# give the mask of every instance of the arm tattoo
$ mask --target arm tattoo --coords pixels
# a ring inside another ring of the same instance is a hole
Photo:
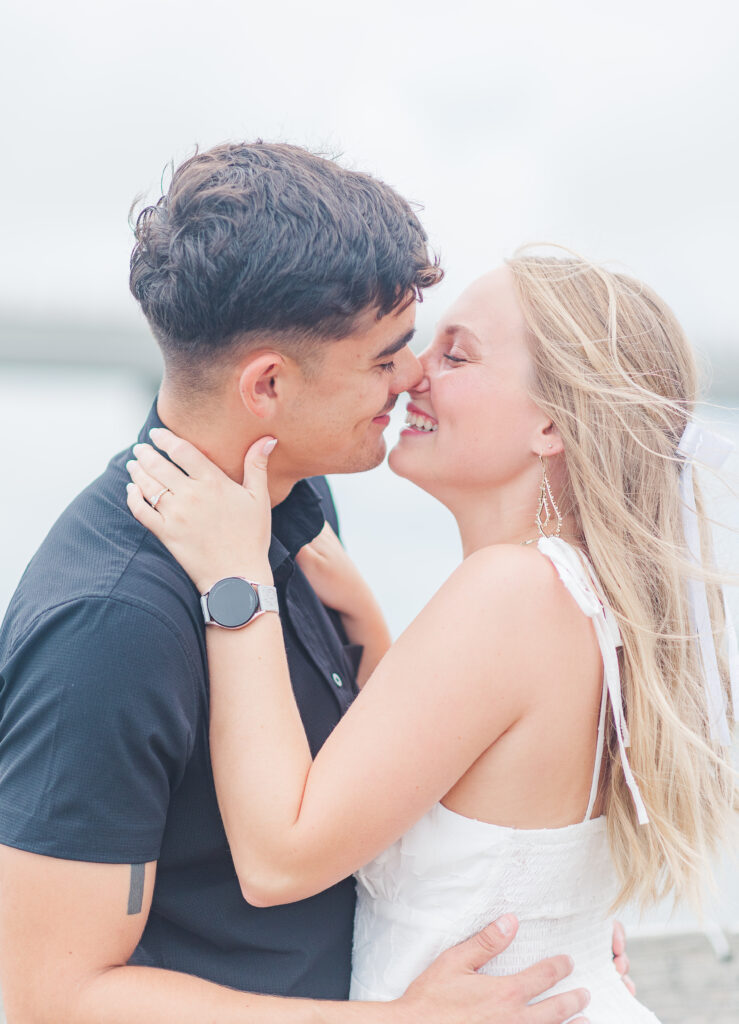
[[[138,914],[142,911],[144,887],[145,875],[145,864],[131,864],[131,871],[127,915],[134,915]]]

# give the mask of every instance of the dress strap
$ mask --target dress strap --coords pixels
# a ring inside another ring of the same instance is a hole
[[[605,730],[608,690],[604,680],[602,687],[601,703],[599,717],[596,752],[588,806],[583,820],[587,821],[592,817],[597,797],[600,778],[605,737]]]
[[[592,619],[601,651],[604,667],[603,695],[601,702],[601,716],[604,735],[605,727],[605,706],[609,698],[624,776],[635,806],[639,823],[644,825],[649,819],[639,789],[630,767],[626,751],[630,741],[623,707],[617,649],[622,643],[617,622],[603,594],[595,574],[586,557],[562,539],[553,536],[538,540],[538,549],[552,561],[563,583],[584,613]],[[597,791],[603,748],[600,723],[594,778],[586,818],[590,816]]]

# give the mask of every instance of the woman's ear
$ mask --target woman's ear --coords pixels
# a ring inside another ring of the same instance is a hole
[[[558,429],[552,421],[548,420],[541,427],[535,440],[535,453],[545,456],[551,456],[563,453],[564,447],[562,439]]]
[[[261,351],[250,356],[242,369],[239,379],[239,392],[245,406],[251,414],[261,419],[268,419],[277,413],[281,394],[281,375],[285,373],[286,366],[284,357],[275,351]]]

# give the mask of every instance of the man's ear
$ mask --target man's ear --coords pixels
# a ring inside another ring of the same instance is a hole
[[[243,402],[249,412],[261,419],[268,419],[277,413],[283,384],[282,378],[287,371],[286,360],[280,353],[270,350],[253,353],[244,365],[239,378],[239,391]]]

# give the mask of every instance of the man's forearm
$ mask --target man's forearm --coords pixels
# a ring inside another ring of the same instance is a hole
[[[7,1024],[144,1024],[170,1024],[174,1019],[180,1024],[314,1024],[405,1024],[398,1003],[337,1002],[261,995],[230,989],[190,975],[148,967],[126,966],[111,969],[97,976],[82,987],[67,1014],[61,1018],[59,1005],[50,1005],[44,1016],[29,1018],[10,1015]]]

